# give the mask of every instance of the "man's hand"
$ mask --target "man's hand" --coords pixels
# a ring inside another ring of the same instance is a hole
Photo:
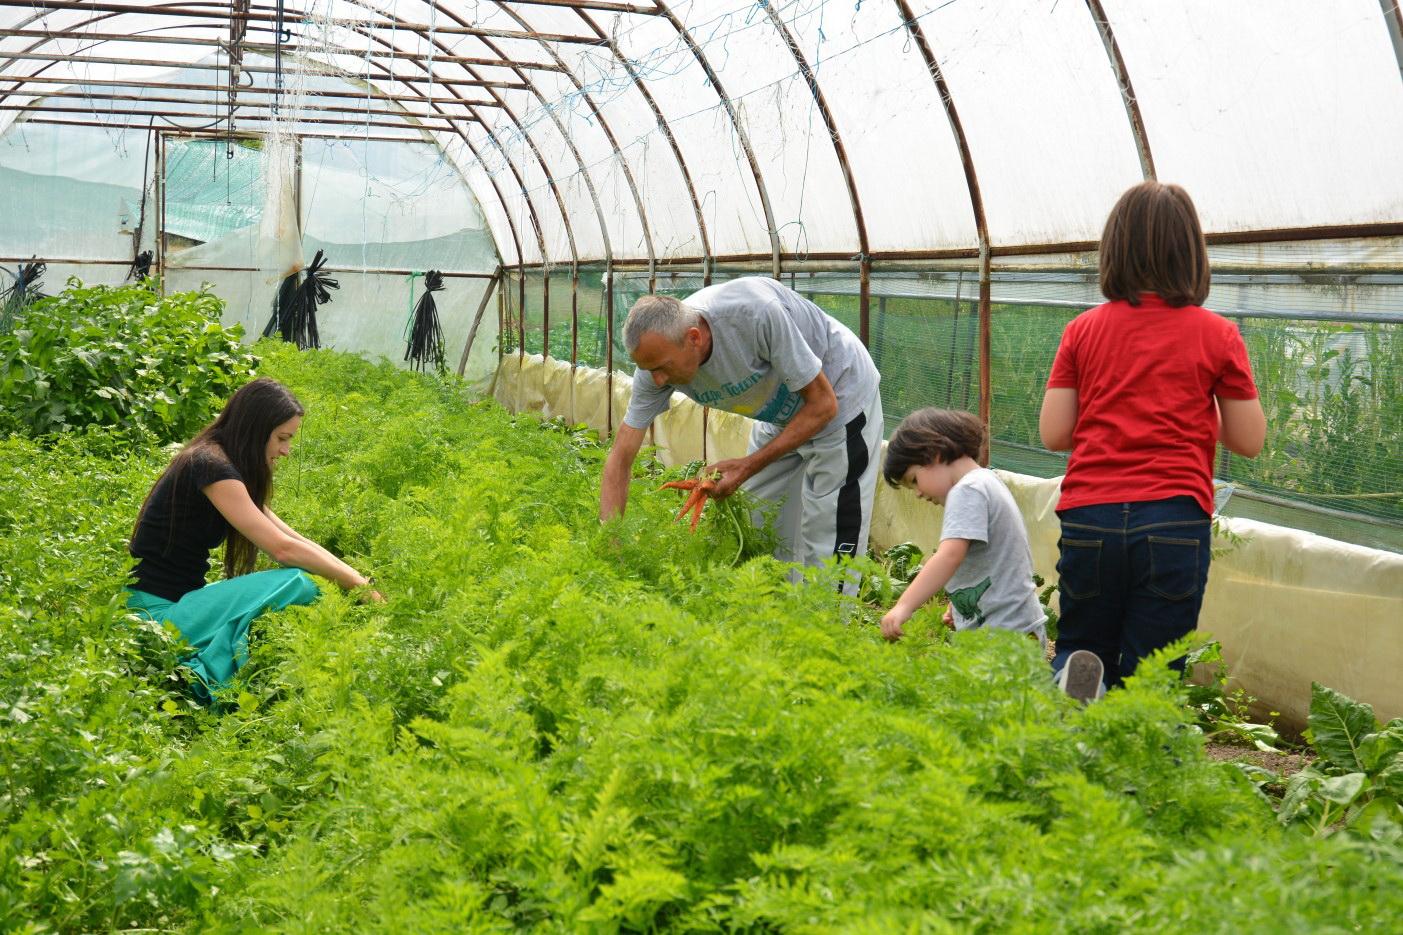
[[[793,451],[812,438],[834,418],[838,411],[837,399],[826,376],[821,371],[813,380],[798,392],[804,402],[790,422],[764,446],[742,458],[720,461],[707,466],[704,476],[715,481],[714,498],[721,499],[731,495],[747,480],[761,471],[776,460]]]
[[[715,489],[710,495],[715,499],[721,499],[730,496],[748,479],[755,474],[755,470],[749,458],[739,458],[720,461],[707,466],[702,472],[701,476],[714,479]]]
[[[953,607],[948,605],[942,617],[942,621],[946,627],[952,630],[956,630],[953,612]]]
[[[883,637],[889,641],[895,642],[903,637],[903,624],[910,618],[911,614],[899,605],[894,607],[882,618],[880,626]]]

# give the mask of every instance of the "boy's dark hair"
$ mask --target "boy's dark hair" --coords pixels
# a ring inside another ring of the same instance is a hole
[[[969,412],[928,407],[911,413],[901,422],[888,441],[883,476],[891,486],[899,486],[910,467],[923,467],[935,463],[949,464],[966,455],[977,460],[985,439],[985,429],[978,417]]]
[[[1101,239],[1099,257],[1100,288],[1107,300],[1139,305],[1141,293],[1150,292],[1159,295],[1169,306],[1201,305],[1207,297],[1211,280],[1206,245],[1195,207],[1187,192],[1178,185],[1147,181],[1126,190],[1109,214]]]

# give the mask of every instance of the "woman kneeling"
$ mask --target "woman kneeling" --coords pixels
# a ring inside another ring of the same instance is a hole
[[[141,508],[128,550],[137,560],[128,590],[127,605],[155,621],[171,621],[195,651],[181,661],[198,676],[194,692],[206,702],[210,691],[224,687],[248,657],[248,635],[251,621],[264,612],[316,601],[319,591],[307,572],[322,576],[347,589],[370,585],[370,581],[321,546],[296,533],[267,507],[275,462],[289,454],[291,439],[299,429],[304,409],[288,389],[270,378],[258,378],[235,392],[217,419],[182,449],[156,482]],[[225,544],[225,580],[205,585],[210,553],[222,540]],[[259,549],[286,567],[251,574]],[[383,600],[378,592],[370,591],[370,600]]]

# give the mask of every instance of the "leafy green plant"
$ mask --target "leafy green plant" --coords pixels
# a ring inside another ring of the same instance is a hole
[[[1164,658],[1149,662],[1123,689],[1084,709],[1056,692],[1035,643],[1005,632],[945,633],[932,613],[894,646],[836,596],[845,567],[806,570],[803,584],[764,554],[732,566],[736,545],[726,523],[705,518],[695,534],[670,519],[678,506],[646,464],[634,476],[627,515],[598,524],[599,450],[585,432],[465,399],[458,383],[334,353],[259,345],[263,372],[290,385],[308,408],[301,432],[275,479],[274,507],[294,527],[374,572],[388,604],[361,606],[328,584],[319,603],[259,618],[226,716],[186,705],[172,676],[180,647],[168,631],[137,624],[121,605],[124,536],[166,453],[92,431],[41,444],[19,437],[0,440],[0,774],[0,930],[175,930],[658,931],[1271,931],[1366,930],[1403,912],[1400,847],[1371,837],[1312,837],[1281,826],[1238,769],[1206,760]]]
[[[1279,752],[1283,739],[1271,723],[1261,723],[1251,718],[1250,711],[1256,699],[1240,688],[1228,689],[1228,672],[1219,641],[1210,639],[1186,652],[1182,679],[1187,704],[1194,713],[1207,740],[1242,743],[1264,752]]]
[[[1396,520],[1403,515],[1403,495],[1390,464],[1403,440],[1403,345],[1397,324],[1253,321],[1243,330],[1268,425],[1267,445],[1257,459],[1230,458],[1230,478],[1266,490],[1276,490],[1327,506]]]
[[[583,472],[589,472],[592,466],[600,466],[607,456],[608,448],[601,441],[598,432],[584,423],[570,423],[562,417],[556,417],[551,419],[538,421],[539,430],[557,432],[565,435],[568,439],[569,448],[573,456],[570,466],[574,469]],[[520,423],[524,429],[529,429],[529,421],[524,420]],[[660,464],[655,470],[662,471]]]
[[[1373,708],[1317,683],[1313,683],[1307,735],[1319,759],[1289,779],[1278,818],[1285,824],[1301,823],[1317,835],[1326,835],[1344,827],[1376,838],[1397,842],[1403,839],[1403,718],[1396,718],[1382,726],[1376,721]]]
[[[862,601],[885,611],[902,595],[918,573],[924,558],[922,550],[915,543],[905,542],[891,547],[879,554],[869,547],[869,557],[878,567],[864,575],[860,595]]]
[[[1046,617],[1045,629],[1048,640],[1055,642],[1059,631],[1060,615],[1058,609],[1052,606],[1053,597],[1058,593],[1058,582],[1048,582],[1040,575],[1034,572],[1033,579],[1039,602]]]
[[[240,343],[241,328],[220,325],[221,301],[206,291],[159,296],[152,281],[123,286],[85,286],[73,278],[64,292],[26,306],[9,334],[0,334],[0,432],[20,432],[33,436],[70,432],[89,426],[106,426],[133,437],[148,433],[161,443],[188,439],[215,414],[223,399],[253,376],[258,359]]]

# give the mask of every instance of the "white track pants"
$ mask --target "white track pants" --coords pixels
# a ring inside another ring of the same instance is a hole
[[[874,391],[866,409],[841,429],[809,440],[747,480],[743,488],[758,497],[781,505],[775,526],[781,541],[775,554],[778,559],[816,566],[834,555],[865,555],[877,478],[879,454],[884,428],[880,391]],[[750,435],[749,452],[759,450],[779,433],[778,426],[757,422]]]

